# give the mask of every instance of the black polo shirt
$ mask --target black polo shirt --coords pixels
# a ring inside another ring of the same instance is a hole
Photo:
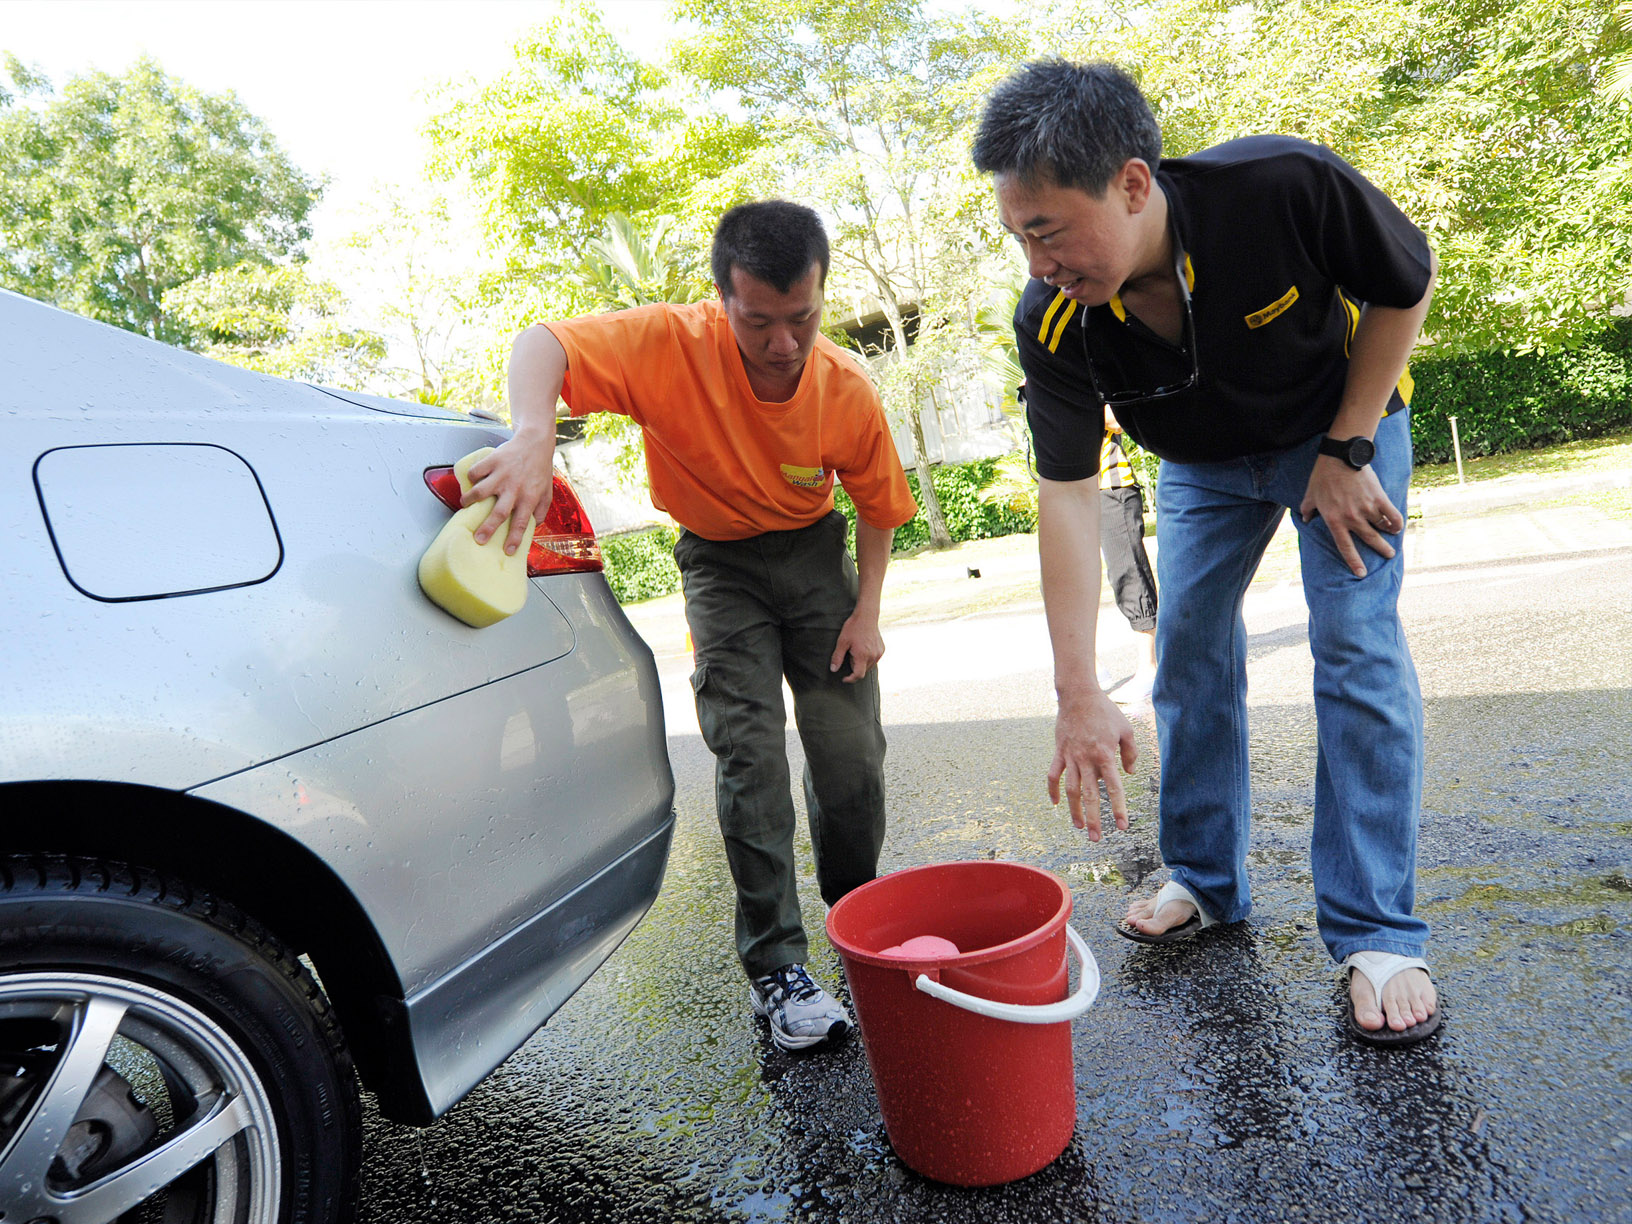
[[[1165,398],[1114,405],[1118,421],[1136,442],[1165,459],[1187,462],[1219,461],[1288,448],[1326,431],[1336,415],[1347,371],[1349,347],[1363,302],[1406,309],[1420,300],[1429,283],[1430,255],[1424,236],[1386,196],[1328,148],[1288,137],[1260,136],[1231,141],[1188,157],[1161,161],[1156,178],[1167,198],[1178,261],[1190,286],[1197,381],[1193,388]],[[1040,475],[1053,480],[1079,480],[1097,474],[1104,413],[1085,371],[1085,343],[1092,346],[1093,369],[1104,394],[1178,385],[1193,372],[1189,349],[1168,343],[1122,309],[1120,299],[1086,310],[1036,278],[1027,285],[1015,316],[1019,356],[1026,375],[1026,404]],[[1390,399],[1390,413],[1409,404],[1409,373]]]

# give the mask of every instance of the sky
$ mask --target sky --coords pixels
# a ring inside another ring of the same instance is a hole
[[[368,326],[385,334],[394,366],[413,368],[412,346],[401,326],[386,321],[381,311],[400,296],[394,267],[376,267],[345,247],[346,238],[367,226],[381,188],[418,186],[427,148],[420,129],[439,108],[435,97],[447,83],[493,80],[508,67],[517,35],[558,15],[571,0],[0,0],[0,53],[12,52],[60,87],[72,76],[98,70],[120,75],[145,51],[169,75],[208,93],[233,92],[304,172],[328,179],[321,201],[309,217],[313,238],[305,245],[314,274],[341,286],[351,307]],[[469,202],[456,195],[449,201],[454,220],[433,248],[417,253],[419,266],[462,277],[491,257]],[[667,0],[598,0],[607,25],[627,48],[656,59],[672,29],[665,20]],[[443,331],[469,340],[456,320]]]
[[[506,68],[516,35],[561,11],[555,0],[0,0],[0,48],[41,69],[58,87],[70,76],[96,69],[121,74],[145,50],[167,73],[209,93],[233,91],[247,108],[265,122],[286,152],[307,173],[327,175],[331,183],[313,220],[317,238],[335,240],[375,184],[417,180],[425,151],[419,129],[435,109],[432,95],[441,81],[494,78]],[[600,0],[608,24],[631,50],[655,56],[666,32],[664,0]]]

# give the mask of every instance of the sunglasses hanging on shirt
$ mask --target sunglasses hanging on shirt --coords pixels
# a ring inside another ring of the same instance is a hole
[[[1081,325],[1084,363],[1090,385],[1100,402],[1113,406],[1133,404],[1170,397],[1194,388],[1199,383],[1199,360],[1195,334],[1191,294],[1185,267],[1185,253],[1175,240],[1175,271],[1183,312],[1180,341],[1181,351],[1188,360],[1188,373],[1175,369],[1171,379],[1158,376],[1135,386],[1127,386],[1128,379],[1107,377],[1108,372],[1096,366],[1089,342],[1088,311],[1083,311]]]

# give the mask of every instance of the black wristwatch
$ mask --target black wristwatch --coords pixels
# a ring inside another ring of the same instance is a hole
[[[1321,440],[1318,449],[1319,454],[1340,458],[1356,471],[1364,469],[1375,456],[1375,446],[1371,440],[1362,436],[1345,439],[1339,439],[1327,436]]]

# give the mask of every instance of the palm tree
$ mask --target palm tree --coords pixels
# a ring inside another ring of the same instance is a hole
[[[629,216],[620,212],[609,215],[600,236],[588,242],[589,255],[581,266],[579,279],[605,309],[614,310],[661,302],[684,303],[700,300],[708,294],[708,285],[687,273],[667,239],[677,224],[674,216],[655,217],[649,235],[643,235]]]
[[[1626,52],[1609,61],[1607,77],[1605,83],[1605,94],[1610,101],[1621,101],[1632,97],[1632,52]],[[1615,8],[1615,17],[1623,33],[1632,35],[1632,0],[1623,0]]]
[[[998,393],[999,403],[1015,439],[1016,449],[1002,458],[978,494],[985,504],[1008,506],[1013,509],[1036,509],[1036,474],[1031,463],[1028,433],[1017,391],[1024,379],[1013,330],[1013,319],[1025,282],[1021,277],[997,286],[977,313],[976,329],[983,343],[983,363],[985,380]]]

